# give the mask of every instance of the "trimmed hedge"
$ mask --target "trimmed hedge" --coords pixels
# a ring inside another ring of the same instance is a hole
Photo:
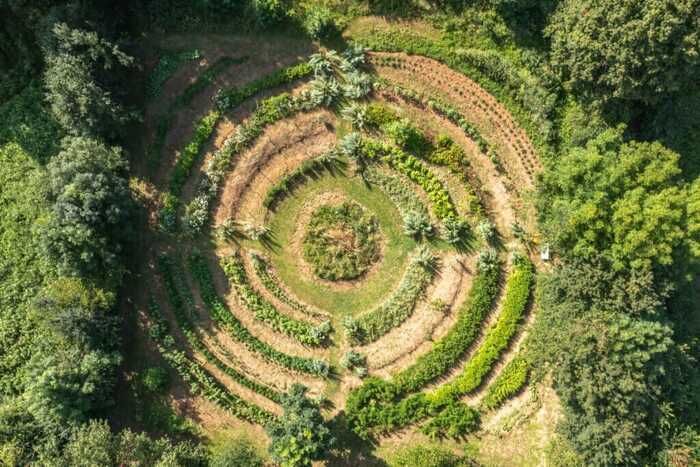
[[[151,323],[148,329],[149,335],[156,344],[160,354],[188,385],[193,394],[199,394],[220,406],[235,416],[251,422],[266,426],[276,421],[275,415],[231,393],[210,374],[197,363],[191,360],[181,351],[176,348],[174,340],[171,336],[168,323],[163,317],[156,302],[151,300],[148,309],[148,313]]]
[[[231,312],[218,296],[209,270],[205,260],[200,256],[191,256],[189,265],[191,273],[197,282],[203,300],[210,312],[211,317],[228,332],[231,337],[247,346],[251,350],[271,361],[293,370],[324,377],[328,376],[330,368],[327,362],[315,359],[293,356],[283,353],[252,335],[248,330]]]
[[[526,360],[519,356],[517,356],[509,362],[489,388],[487,393],[482,401],[481,406],[486,409],[491,410],[498,408],[508,399],[517,393],[523,388],[527,381],[529,368]]]
[[[530,296],[531,287],[534,277],[533,265],[526,259],[522,259],[514,268],[506,284],[506,293],[498,320],[495,326],[489,330],[482,344],[467,364],[459,377],[450,383],[440,387],[430,396],[432,400],[439,401],[453,400],[474,390],[482,383],[483,379],[491,370],[517,330],[518,324],[524,313]]]
[[[198,332],[191,320],[196,316],[193,297],[184,277],[184,272],[178,263],[168,256],[161,256],[158,261],[159,270],[163,278],[177,324],[193,349],[202,354],[207,361],[211,363],[238,383],[280,404],[282,398],[282,394],[267,386],[252,380],[233,368],[225,364],[210,351],[201,340]]]
[[[329,323],[315,327],[308,323],[291,318],[281,313],[269,302],[262,297],[250,284],[242,261],[237,252],[230,256],[220,260],[220,264],[226,276],[237,291],[239,298],[257,319],[267,324],[276,331],[282,332],[304,344],[315,346],[321,345],[327,339],[330,328]],[[195,258],[193,261],[202,261]]]

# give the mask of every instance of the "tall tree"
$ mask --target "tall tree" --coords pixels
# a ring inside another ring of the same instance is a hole
[[[613,99],[638,101],[653,105],[671,94],[698,86],[697,74],[700,69],[700,0],[564,0],[557,9],[547,29],[551,42],[551,63],[560,73],[563,80],[573,91],[596,101],[604,102]]]

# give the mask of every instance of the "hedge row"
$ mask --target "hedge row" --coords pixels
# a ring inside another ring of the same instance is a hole
[[[191,257],[189,264],[192,275],[198,284],[202,298],[214,320],[220,325],[236,340],[241,342],[253,351],[272,361],[292,370],[325,377],[330,373],[330,367],[326,361],[289,355],[279,351],[252,335],[244,325],[237,319],[220,299],[215,289],[212,278],[205,259],[197,255]]]
[[[508,399],[520,391],[524,386],[527,381],[528,373],[528,365],[526,360],[519,356],[517,356],[509,362],[489,388],[486,395],[482,401],[481,406],[488,410],[492,410],[498,408]]]
[[[225,364],[210,351],[201,340],[197,331],[191,320],[195,315],[194,300],[184,278],[184,272],[177,263],[167,256],[161,256],[158,262],[159,270],[164,281],[168,296],[177,324],[193,349],[203,355],[205,359],[238,383],[280,404],[282,398],[281,394],[268,386],[252,380],[233,368]]]
[[[524,313],[529,300],[534,274],[533,266],[527,259],[523,259],[516,263],[507,282],[505,296],[500,314],[496,325],[488,331],[483,343],[467,364],[459,377],[450,383],[440,387],[429,397],[433,400],[440,401],[453,400],[478,388],[508,345],[515,332]]]
[[[264,90],[293,82],[311,76],[313,72],[312,67],[306,62],[283,68],[261,78],[255,80],[239,88],[235,88],[224,90],[220,90],[215,97],[215,102],[218,109],[222,112],[227,111],[239,105],[247,99]]]
[[[332,173],[341,163],[333,150],[316,158],[305,161],[291,173],[287,174],[269,189],[262,204],[269,210],[274,211],[279,203],[297,187],[308,179],[320,176],[325,171]]]
[[[276,419],[274,415],[228,391],[211,375],[197,363],[191,360],[181,351],[176,348],[175,342],[171,335],[167,321],[164,319],[156,302],[152,299],[148,309],[148,313],[151,323],[148,330],[150,336],[156,344],[161,355],[188,385],[193,394],[198,394],[215,403],[234,415],[245,420],[265,426],[275,423]]]
[[[256,275],[261,282],[268,291],[279,300],[297,311],[309,314],[322,319],[328,319],[327,315],[314,309],[290,296],[281,286],[277,277],[275,277],[271,271],[271,266],[266,258],[256,252],[251,252],[250,255]]]
[[[306,322],[291,318],[279,312],[276,307],[260,295],[250,284],[242,260],[237,252],[232,255],[221,259],[220,264],[227,278],[235,288],[240,299],[257,319],[267,324],[276,331],[286,334],[304,344],[315,346],[320,345],[327,340],[330,329],[330,323],[326,322],[316,327]]]

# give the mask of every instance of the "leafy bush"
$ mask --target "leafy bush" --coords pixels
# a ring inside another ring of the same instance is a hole
[[[303,242],[303,255],[312,267],[316,275],[327,280],[347,280],[356,278],[364,274],[379,257],[379,226],[376,217],[354,202],[345,202],[337,206],[325,205],[320,207],[312,213]]]
[[[391,109],[385,105],[375,102],[370,102],[366,108],[366,121],[368,127],[374,130],[378,130],[386,126],[395,121],[400,117]]]
[[[194,134],[189,142],[185,147],[177,160],[171,176],[169,187],[172,194],[179,197],[180,192],[204,146],[213,132],[221,114],[216,111],[211,111],[195,125]]]
[[[463,436],[477,429],[480,424],[480,420],[479,413],[474,409],[463,403],[452,403],[421,427],[421,431],[433,438],[447,436],[455,438]]]
[[[423,157],[430,152],[432,145],[425,135],[412,125],[410,121],[406,119],[401,119],[390,122],[382,127],[382,131],[388,135],[395,143],[408,152],[419,157]]]
[[[227,440],[224,445],[216,449],[210,459],[209,466],[212,467],[264,467],[264,461],[253,445],[247,440],[243,438],[238,438],[231,440]]]
[[[442,234],[445,241],[451,244],[457,244],[464,241],[466,233],[468,232],[468,223],[462,219],[453,217],[449,217],[443,220],[443,229]]]
[[[282,21],[286,18],[289,6],[285,0],[252,0],[252,4],[256,20],[263,27],[273,25]]]
[[[404,233],[409,236],[418,238],[425,237],[427,238],[432,236],[434,232],[432,224],[430,223],[430,219],[425,213],[414,211],[410,211],[403,217]]]
[[[340,361],[340,366],[345,369],[350,370],[362,367],[366,367],[366,357],[358,352],[353,350],[350,350],[344,354]]]
[[[333,12],[325,6],[316,5],[307,12],[303,20],[303,27],[309,36],[315,39],[321,39],[330,37],[338,34],[338,29]]]
[[[401,449],[389,463],[390,467],[460,467],[464,465],[459,457],[446,448],[439,446],[413,445],[406,448]]]
[[[504,402],[519,391],[526,384],[528,373],[528,366],[527,361],[523,358],[517,356],[509,362],[489,388],[487,393],[482,402],[482,406],[488,409],[492,410],[499,407]]]
[[[358,131],[363,129],[365,125],[366,119],[366,106],[354,102],[344,107],[341,111],[341,116],[351,123],[353,129],[358,130]]]
[[[149,393],[160,393],[167,389],[170,382],[168,373],[164,368],[158,367],[150,367],[143,371],[141,378],[141,384]]]
[[[253,351],[258,353],[269,360],[278,363],[283,366],[290,369],[321,376],[328,376],[330,369],[329,365],[324,361],[288,355],[261,341],[251,334],[219,298],[206,262],[203,257],[193,256],[190,260],[190,270],[199,287],[202,298],[209,311],[212,318],[227,331],[232,338],[243,343]]]
[[[269,302],[262,297],[249,283],[244,266],[237,253],[221,260],[221,266],[226,276],[235,288],[240,299],[256,318],[267,324],[273,329],[284,333],[305,344],[317,346],[323,343],[328,338],[328,332],[313,332],[313,326],[309,323],[291,318],[281,313]],[[204,261],[200,258],[194,258],[194,262]]]

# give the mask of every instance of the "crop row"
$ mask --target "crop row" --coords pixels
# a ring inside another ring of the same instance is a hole
[[[242,261],[238,253],[234,254],[222,259],[220,263],[225,275],[236,290],[237,294],[246,307],[252,312],[257,319],[267,324],[276,331],[284,333],[296,339],[301,343],[314,346],[320,345],[327,340],[331,324],[327,321],[316,327],[306,322],[291,318],[279,312],[276,307],[260,295],[250,284]]]
[[[526,360],[520,356],[517,356],[509,362],[489,388],[481,404],[485,408],[491,410],[495,409],[502,405],[505,401],[521,390],[527,381],[528,373],[528,365]]]
[[[422,251],[418,251],[410,263],[398,287],[389,299],[374,309],[355,319],[349,318],[344,323],[348,337],[355,342],[365,344],[375,341],[407,319],[413,312],[418,301],[436,273],[435,258],[428,249]]]
[[[259,354],[269,360],[289,369],[301,372],[325,377],[329,374],[330,368],[327,362],[320,360],[289,355],[279,351],[252,335],[244,325],[237,319],[220,299],[214,286],[212,277],[204,258],[198,255],[190,257],[189,265],[191,273],[197,282],[203,301],[207,306],[212,318],[228,332],[231,337],[247,346],[251,350]]]
[[[363,154],[368,160],[383,161],[419,185],[425,191],[433,206],[434,212],[438,219],[457,218],[457,212],[448,191],[438,177],[433,173],[417,158],[396,147],[371,139],[364,139],[362,148]]]
[[[473,281],[468,297],[458,311],[457,321],[447,334],[434,344],[429,352],[419,357],[414,364],[395,375],[391,381],[383,381],[370,378],[361,386],[351,392],[349,398],[366,402],[357,406],[363,410],[365,403],[376,402],[389,403],[419,390],[427,384],[446,373],[464,354],[477,337],[481,323],[493,305],[498,291],[500,268],[492,267],[480,269]],[[379,385],[382,391],[376,390]]]
[[[175,342],[171,335],[167,321],[164,319],[156,302],[152,300],[147,311],[150,319],[149,334],[156,344],[160,353],[167,362],[180,376],[187,384],[193,393],[198,394],[215,403],[234,415],[245,420],[265,426],[275,422],[276,416],[228,391],[210,374],[196,362],[191,360],[181,351],[175,347]]]
[[[311,76],[313,69],[307,62],[306,62],[283,68],[261,78],[255,80],[239,88],[235,88],[224,90],[220,90],[215,97],[215,102],[218,109],[222,112],[227,111],[239,105],[247,99],[264,90],[290,83]]]
[[[175,106],[189,105],[194,97],[212,84],[217,76],[233,65],[243,63],[249,59],[246,55],[241,57],[222,57],[197,76],[196,80],[188,85],[182,93],[178,96]]]
[[[269,189],[262,204],[268,209],[274,211],[278,204],[298,186],[309,178],[318,176],[326,171],[331,173],[341,165],[341,161],[337,158],[334,151],[330,151],[313,159],[305,161],[293,171],[282,178]]]
[[[267,386],[252,380],[220,360],[203,344],[196,329],[190,319],[195,315],[193,298],[184,278],[184,272],[177,263],[167,256],[161,256],[158,262],[159,270],[163,279],[171,306],[178,326],[191,346],[207,360],[238,383],[276,402],[281,402],[281,394]]]
[[[455,380],[438,388],[434,393],[430,395],[431,399],[440,401],[453,400],[478,388],[509,343],[515,333],[529,301],[531,286],[534,279],[533,267],[528,259],[522,258],[514,267],[513,271],[507,281],[505,296],[499,318],[495,326],[489,330],[482,344],[464,368],[462,374]]]
[[[427,209],[418,195],[413,190],[409,188],[404,180],[397,175],[385,173],[375,167],[370,166],[364,170],[363,176],[366,181],[379,187],[391,200],[397,207],[401,215],[404,217],[413,212],[421,215],[427,218],[428,214]]]
[[[267,290],[274,296],[282,302],[294,309],[300,312],[315,316],[316,318],[327,319],[327,315],[314,309],[306,304],[300,302],[286,292],[279,283],[279,279],[272,274],[271,270],[271,266],[266,258],[256,252],[251,252],[250,255],[254,270],[258,278]]]

